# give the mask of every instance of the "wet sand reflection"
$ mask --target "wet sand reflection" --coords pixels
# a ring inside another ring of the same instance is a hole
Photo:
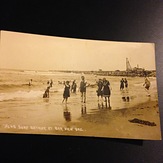
[[[105,101],[98,101],[98,109],[111,109],[110,102],[109,104]]]
[[[64,118],[67,122],[71,121],[71,113],[68,108],[66,103],[65,106],[63,113]]]
[[[87,110],[85,102],[84,104],[81,104],[81,115],[83,115],[87,114]]]

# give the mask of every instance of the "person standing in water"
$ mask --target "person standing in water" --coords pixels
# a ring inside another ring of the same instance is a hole
[[[143,85],[144,86],[146,91],[148,94],[146,95],[150,96],[149,90],[150,86],[150,83],[149,78],[148,80],[146,76],[145,81]]]
[[[50,83],[50,87],[54,86],[53,85],[53,80],[51,78]]]
[[[103,90],[102,92],[103,84],[102,79],[99,79],[99,81],[97,83],[98,88],[96,92],[97,92],[98,100],[99,102],[99,97],[100,95],[102,100],[103,95]]]
[[[85,77],[83,76],[81,76],[80,88],[81,96],[81,102],[87,103],[86,102],[86,86],[87,82],[85,81]]]
[[[120,90],[123,90],[124,88],[124,79],[122,78],[120,82]]]
[[[69,81],[66,81],[65,84],[65,86],[63,94],[63,99],[62,104],[65,100],[67,104],[68,97],[70,97],[70,86]]]
[[[77,83],[76,85],[76,80],[74,80],[71,87],[71,92],[76,93]]]
[[[109,107],[110,109],[110,97],[111,93],[110,88],[110,82],[107,80],[105,79],[107,78],[103,78],[103,96],[105,99],[106,105],[106,107],[108,102]]]
[[[49,98],[49,93],[50,87],[48,85],[47,90],[46,88],[44,95],[43,93],[43,98]]]
[[[126,78],[124,80],[125,87],[127,90],[128,86],[128,82]]]
[[[31,86],[32,84],[32,80],[31,78],[28,85]]]

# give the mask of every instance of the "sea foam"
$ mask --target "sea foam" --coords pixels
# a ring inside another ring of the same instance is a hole
[[[42,97],[43,93],[43,91],[35,91],[31,90],[31,91],[26,92],[28,91],[19,91],[7,93],[0,93],[0,101],[17,100],[15,99],[26,99],[35,98]]]

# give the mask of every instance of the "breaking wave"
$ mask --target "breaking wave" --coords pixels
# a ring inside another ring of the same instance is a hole
[[[43,91],[34,91],[32,90],[28,92],[24,91],[19,91],[7,93],[0,93],[0,101],[17,100],[15,99],[26,99],[37,98],[42,97]]]

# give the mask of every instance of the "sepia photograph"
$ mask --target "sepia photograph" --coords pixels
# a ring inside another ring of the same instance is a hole
[[[0,132],[4,133],[57,135],[114,138],[153,140],[161,140],[160,121],[157,86],[157,77],[155,57],[155,43],[133,42],[125,42],[83,39],[60,37],[40,35],[8,31],[1,31],[0,36]]]

